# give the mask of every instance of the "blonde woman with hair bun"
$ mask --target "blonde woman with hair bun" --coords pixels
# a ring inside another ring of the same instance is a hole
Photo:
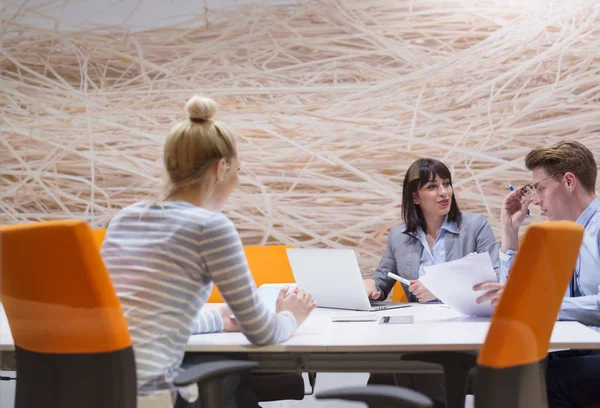
[[[301,290],[280,292],[275,311],[268,310],[258,297],[255,284],[249,270],[239,235],[234,225],[221,211],[230,195],[238,186],[239,159],[234,135],[228,127],[213,119],[217,110],[216,101],[202,96],[192,96],[185,105],[188,118],[174,126],[168,134],[164,147],[164,163],[167,179],[160,201],[136,203],[121,210],[110,223],[102,249],[102,254],[113,281],[131,332],[137,364],[138,399],[167,393],[178,408],[199,406],[192,389],[176,389],[172,383],[183,361],[185,347],[191,334],[225,331],[240,331],[255,345],[267,345],[287,340],[317,306],[310,295]],[[258,407],[257,401],[240,376],[226,381],[224,400],[228,407]],[[211,292],[214,281],[227,304],[219,310],[201,311]],[[218,359],[218,356],[196,355],[195,362]]]

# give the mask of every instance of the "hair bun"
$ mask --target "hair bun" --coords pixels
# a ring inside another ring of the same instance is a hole
[[[216,112],[217,108],[217,104],[212,98],[194,95],[186,103],[185,108],[187,113],[190,120],[209,120],[213,117]]]

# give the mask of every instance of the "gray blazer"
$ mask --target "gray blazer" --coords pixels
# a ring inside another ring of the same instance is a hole
[[[386,250],[382,259],[374,274],[374,279],[378,290],[382,292],[381,300],[386,299],[396,281],[386,275],[389,271],[409,280],[418,280],[420,263],[423,247],[418,239],[405,232],[405,224],[390,229]],[[447,261],[459,259],[473,252],[480,253],[484,251],[488,251],[498,278],[500,273],[499,247],[492,230],[484,215],[478,214],[462,213],[457,234],[447,231],[444,237]],[[402,285],[409,302],[416,302],[417,300],[408,290],[406,286]]]

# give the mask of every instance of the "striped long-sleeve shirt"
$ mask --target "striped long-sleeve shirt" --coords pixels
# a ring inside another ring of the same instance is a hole
[[[146,395],[161,389],[173,388],[172,382],[183,359],[185,346],[191,334],[217,332],[224,328],[219,311],[200,312],[210,293],[214,282],[234,314],[242,331],[253,344],[264,345],[280,342],[290,337],[296,327],[296,320],[289,311],[276,314],[266,308],[257,295],[255,284],[250,274],[240,238],[232,222],[220,213],[211,212],[188,203],[177,201],[158,204],[138,203],[123,209],[111,220],[101,251],[125,315],[132,338],[137,368],[138,395]]]

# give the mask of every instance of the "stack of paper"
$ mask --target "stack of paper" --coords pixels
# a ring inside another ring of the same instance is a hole
[[[494,309],[490,301],[480,304],[476,304],[476,299],[486,292],[480,291],[474,291],[473,286],[480,283],[489,282],[496,282],[497,278],[488,251],[479,254],[473,253],[463,258],[445,263],[424,267],[425,275],[420,277],[419,281],[435,296],[441,301],[453,309],[466,315],[482,317],[491,315]]]
[[[294,283],[289,283],[285,284],[262,284],[257,290],[258,295],[265,305],[265,306],[271,310],[276,310],[276,301],[279,294],[280,290],[286,286],[289,286],[288,292],[294,290],[298,286]]]
[[[257,293],[260,299],[269,310],[276,311],[276,301],[280,291],[283,287],[287,286],[289,287],[288,292],[295,289],[297,285],[294,283],[289,283],[285,284],[263,284],[257,289]],[[234,313],[229,317],[235,318]]]

